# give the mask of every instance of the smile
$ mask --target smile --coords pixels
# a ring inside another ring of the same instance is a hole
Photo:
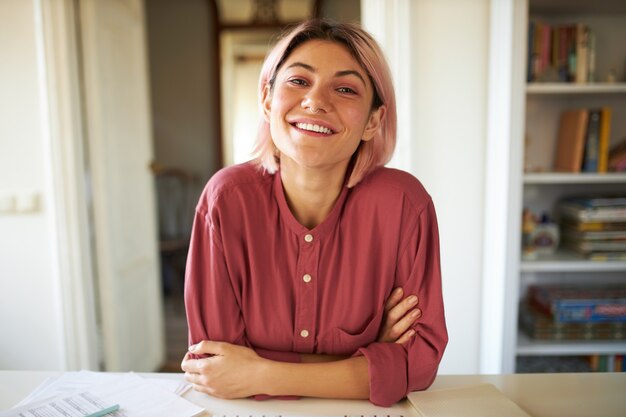
[[[299,122],[294,124],[297,128],[308,131],[326,134],[333,134],[332,130],[326,127],[314,124],[304,123]]]

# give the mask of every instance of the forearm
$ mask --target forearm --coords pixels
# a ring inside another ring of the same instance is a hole
[[[301,363],[313,363],[330,362],[348,359],[351,356],[339,355],[317,354],[307,354],[301,353],[303,354],[299,354]]]
[[[369,399],[369,376],[368,363],[365,357],[360,356],[341,360],[303,363],[287,363],[272,361],[266,361],[261,378],[265,393],[271,395],[291,395],[311,397],[357,399]]]

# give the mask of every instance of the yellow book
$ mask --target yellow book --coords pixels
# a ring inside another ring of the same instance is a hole
[[[607,107],[601,108],[600,126],[598,156],[598,172],[603,173],[608,172],[608,160],[610,140],[611,116],[611,108]]]

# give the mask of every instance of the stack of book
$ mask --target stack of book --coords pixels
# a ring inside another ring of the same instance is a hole
[[[520,328],[530,337],[534,339],[555,340],[605,340],[626,339],[626,285],[598,286],[531,285],[529,288],[526,300],[520,305]]]
[[[611,131],[611,108],[606,106],[601,108],[581,109],[571,109],[563,112],[560,117],[554,166],[554,172],[569,172],[573,173],[584,172],[594,173],[592,172],[604,173],[609,171],[609,146]]]
[[[612,260],[626,260],[626,196],[612,196],[614,197],[570,198],[559,202],[558,209],[561,220],[561,241],[563,246],[580,254],[588,259],[601,261]]]
[[[530,21],[528,35],[528,55],[527,82],[567,82],[586,83],[595,81],[595,36],[588,26],[581,23],[565,25],[553,25],[538,21]]]

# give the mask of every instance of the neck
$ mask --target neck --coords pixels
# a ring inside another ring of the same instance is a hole
[[[295,218],[305,227],[312,229],[324,221],[332,209],[342,190],[348,163],[342,166],[334,166],[328,169],[320,168],[309,168],[300,166],[281,154],[280,173],[287,202]]]

